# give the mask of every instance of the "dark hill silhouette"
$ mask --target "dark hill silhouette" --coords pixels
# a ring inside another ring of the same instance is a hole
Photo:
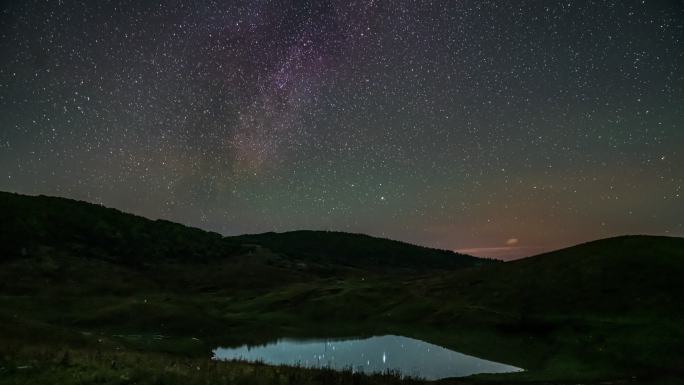
[[[451,269],[474,266],[489,263],[493,261],[478,258],[445,250],[441,250],[414,245],[398,241],[373,237],[363,234],[346,233],[342,232],[302,230],[282,233],[276,233],[272,232],[260,234],[238,236],[231,239],[243,243],[251,243],[258,244],[291,256],[303,257],[308,260],[326,262],[355,267],[372,266],[378,267]]]
[[[647,312],[658,313],[684,310],[684,238],[636,235],[602,239],[547,253],[474,271],[456,272],[434,281],[433,292],[441,291],[446,297],[464,293],[481,305],[515,309],[526,316],[553,311],[566,313],[574,311],[604,313]]]
[[[162,220],[151,220],[94,204],[69,199],[44,196],[29,196],[0,192],[0,258],[48,254],[55,256],[67,254],[82,257],[91,257],[129,264],[150,263],[160,259],[204,260],[211,258],[233,255],[240,251],[239,245],[217,234]]]
[[[291,262],[330,266],[337,265],[362,269],[384,270],[393,269],[454,269],[482,264],[490,261],[470,256],[365,235],[335,232],[301,231],[280,234],[272,233],[229,237],[163,220],[152,220],[98,205],[69,199],[44,196],[30,196],[0,192],[0,259],[31,255],[69,255],[94,258],[128,264],[151,264],[161,260],[204,261],[246,254],[257,245],[265,247],[270,254],[286,256]]]

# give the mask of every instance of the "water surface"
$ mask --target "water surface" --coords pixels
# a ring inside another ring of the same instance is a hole
[[[416,339],[393,335],[387,335],[362,339],[340,340],[303,340],[283,339],[261,346],[243,346],[235,348],[218,348],[214,350],[214,358],[221,360],[234,360],[259,361],[274,365],[287,365],[309,367],[327,367],[338,370],[351,368],[355,372],[372,373],[392,371],[404,376],[418,377],[431,380],[453,377],[459,377],[482,373],[502,373],[523,371],[520,368],[467,355]]]

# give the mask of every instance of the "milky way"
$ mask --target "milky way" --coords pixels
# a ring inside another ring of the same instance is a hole
[[[684,6],[678,1],[256,1],[3,1],[0,27],[0,189],[30,194],[57,195],[94,202],[153,218],[163,218],[227,234],[290,230],[306,228],[360,232],[488,256],[516,257],[592,239],[631,232],[684,236],[684,70]]]

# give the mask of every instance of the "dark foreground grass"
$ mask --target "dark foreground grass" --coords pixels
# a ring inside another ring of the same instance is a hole
[[[350,370],[312,369],[284,366],[275,366],[237,361],[217,361],[205,358],[189,358],[150,352],[144,353],[125,351],[107,351],[87,349],[56,349],[52,347],[15,347],[10,351],[6,345],[0,352],[0,384],[14,385],[33,384],[51,384],[74,385],[92,384],[123,385],[131,384],[146,385],[208,385],[212,384],[239,385],[310,385],[345,385],[382,384],[389,385],[434,384],[469,385],[536,384],[541,385],[599,384],[603,385],[634,384],[672,385],[681,384],[681,377],[674,375],[605,378],[599,381],[585,380],[542,379],[523,373],[511,375],[482,375],[466,378],[428,382],[414,378],[402,377],[395,373],[363,374],[355,373]]]
[[[218,384],[255,385],[280,384],[284,385],[331,384],[418,384],[422,381],[409,378],[404,378],[392,373],[368,375],[354,373],[350,370],[336,371],[329,369],[310,369],[282,366],[275,366],[235,361],[221,362],[204,358],[182,358],[177,356],[154,353],[118,352],[95,350],[78,350],[68,349],[56,350],[52,347],[44,348],[22,348],[9,352],[4,352],[0,361],[0,384],[55,384],[70,385],[85,384],[196,385]]]
[[[679,318],[638,313],[608,314],[575,311],[571,314],[539,314],[522,319],[512,304],[509,308],[480,305],[464,300],[459,290],[453,290],[449,299],[442,298],[442,294],[422,295],[434,287],[434,278],[413,280],[350,277],[343,280],[322,279],[285,285],[266,293],[251,289],[215,293],[163,291],[148,283],[139,285],[139,291],[79,296],[73,283],[53,284],[51,291],[0,296],[0,337],[3,367],[0,377],[6,383],[119,383],[123,384],[298,383],[397,383],[401,379],[384,376],[372,379],[359,375],[350,377],[340,374],[239,363],[214,363],[209,360],[212,348],[245,343],[264,343],[279,337],[335,337],[395,334],[418,338],[464,353],[521,367],[528,371],[518,374],[477,377],[450,381],[456,383],[574,384],[625,383],[667,383],[682,376],[684,331]],[[64,351],[69,351],[67,365],[61,364]]]
[[[155,304],[159,297],[145,295],[149,303],[140,305],[130,298],[34,298],[27,296],[0,299],[1,379],[7,383],[37,383],[206,384],[237,383],[256,384],[401,383],[396,376],[367,377],[362,375],[265,366],[242,363],[220,363],[211,361],[211,348],[246,343],[263,343],[278,337],[324,337],[365,336],[376,334],[397,334],[418,338],[468,354],[526,368],[526,373],[476,376],[472,378],[445,381],[449,383],[497,384],[501,383],[532,384],[666,383],[681,376],[681,325],[675,321],[653,319],[625,319],[550,317],[538,323],[546,330],[529,330],[508,321],[510,315],[487,316],[487,312],[472,311],[445,323],[426,318],[419,322],[419,314],[413,314],[411,323],[394,320],[381,305],[365,320],[350,323],[339,316],[345,312],[362,311],[363,307],[353,308],[354,301],[327,298],[319,283],[311,283],[311,288],[324,297],[308,298],[313,303],[342,306],[325,319],[318,310],[297,306],[258,312],[264,308],[263,296],[228,304],[214,296],[169,297],[161,309]],[[374,296],[354,292],[368,287],[350,283],[349,294],[376,303]],[[108,313],[113,305],[120,310],[116,318],[92,318],[93,314]],[[168,315],[163,320],[174,324],[159,324],[158,312]],[[206,309],[221,309],[222,319]],[[394,297],[386,293],[385,298],[391,302],[407,296]],[[431,315],[430,308],[420,307],[420,311]],[[141,311],[142,305],[149,305],[152,311]],[[291,294],[304,290],[299,284]]]

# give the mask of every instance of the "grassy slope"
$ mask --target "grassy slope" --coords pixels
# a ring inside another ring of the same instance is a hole
[[[238,236],[231,239],[248,244],[252,243],[265,246],[292,256],[306,257],[310,260],[315,260],[355,267],[395,268],[418,269],[434,268],[438,269],[449,268],[459,268],[491,263],[490,261],[448,251],[428,248],[392,240],[377,238],[362,234],[354,234],[339,232],[315,231],[308,231],[302,230],[283,233],[268,233]]]
[[[160,259],[190,260],[194,262],[233,255],[240,251],[239,245],[217,234],[204,231],[161,220],[154,221],[101,206],[67,199],[41,196],[36,197],[0,192],[0,258],[7,259],[25,255],[29,256],[44,255],[48,256],[75,255],[130,265],[156,264]]]
[[[281,257],[293,264],[316,268],[322,273],[327,268],[336,273],[339,268],[349,268],[379,271],[405,269],[411,270],[452,269],[491,263],[491,261],[443,250],[438,250],[360,234],[317,231],[298,231],[278,234],[274,233],[228,237],[162,220],[154,221],[101,206],[68,199],[42,196],[35,197],[0,192],[0,258],[11,258],[26,255],[76,255],[111,261],[121,264],[157,266],[170,260],[197,263],[244,254],[249,251],[253,255],[271,254],[274,259]]]
[[[510,263],[495,265],[482,269],[450,273],[421,282],[419,290],[424,296],[449,305],[442,309],[439,317],[450,319],[461,317],[472,319],[489,319],[498,334],[529,337],[528,348],[540,346],[537,362],[530,360],[526,367],[537,367],[556,374],[567,375],[577,372],[604,374],[612,372],[648,375],[655,372],[681,375],[684,363],[684,281],[684,238],[626,236],[597,241]],[[462,315],[464,306],[495,315],[488,317]],[[435,321],[440,321],[436,314],[431,314]]]
[[[262,247],[242,247],[238,241],[164,222],[149,221],[97,206],[53,198],[31,198],[0,194],[2,251],[0,269],[0,368],[0,382],[38,381],[45,376],[129,376],[135,371],[139,383],[153,383],[180,359],[204,367],[209,349],[219,344],[265,341],[276,336],[357,335],[392,332],[418,337],[465,352],[518,365],[531,370],[526,374],[509,376],[483,376],[461,381],[497,383],[550,381],[554,383],[629,380],[635,375],[642,381],[657,374],[662,381],[682,375],[682,313],[683,239],[656,237],[625,237],[600,241],[512,263],[487,264],[459,270],[443,269],[417,275],[378,273],[376,264],[366,263],[366,270],[329,256],[317,259],[301,251],[274,252]],[[201,375],[210,382],[199,382],[195,371],[182,370],[167,383],[322,383],[316,371],[298,371],[297,381],[285,380],[294,373],[288,369],[260,369],[262,380],[239,375],[257,370],[253,364],[219,365],[214,372]],[[122,355],[120,366],[111,370],[106,363],[110,354]],[[62,365],[60,354],[67,348],[73,351],[72,364]],[[186,248],[196,242],[212,253],[198,255]],[[350,383],[328,372],[325,383]],[[388,377],[354,381],[377,383],[397,381]],[[162,253],[175,243],[183,252]],[[15,367],[28,365],[36,368],[19,373]],[[295,246],[305,245],[301,232]],[[104,360],[90,357],[95,353],[107,356]],[[110,233],[121,234],[112,242]]]

